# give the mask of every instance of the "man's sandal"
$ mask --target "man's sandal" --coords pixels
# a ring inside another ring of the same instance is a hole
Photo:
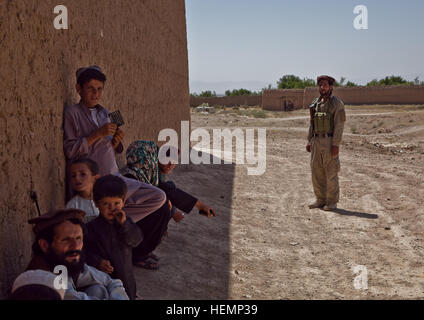
[[[151,270],[155,270],[159,269],[159,267],[158,263],[154,261],[154,260],[147,257],[146,259],[135,262],[133,264],[138,267],[147,269]]]

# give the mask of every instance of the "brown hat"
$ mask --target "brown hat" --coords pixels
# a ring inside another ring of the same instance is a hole
[[[321,80],[327,80],[329,85],[334,85],[335,83],[335,79],[333,77],[326,75],[322,75],[318,77],[317,78],[317,83],[318,85]]]
[[[27,222],[35,225],[33,230],[36,235],[41,231],[51,226],[62,222],[66,220],[73,219],[77,219],[83,222],[83,219],[86,214],[84,211],[77,209],[63,209],[51,211],[36,218],[31,219]]]

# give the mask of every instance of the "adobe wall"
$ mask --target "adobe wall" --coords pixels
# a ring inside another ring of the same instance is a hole
[[[333,94],[338,97],[346,104],[354,105],[373,104],[424,104],[424,86],[379,86],[371,87],[361,86],[359,87],[344,88],[338,87],[335,88]],[[289,100],[293,101],[295,109],[300,108],[307,108],[315,98],[319,96],[318,87],[310,87],[303,89],[285,89],[265,90],[262,97],[262,107],[264,110],[277,111],[283,111],[284,109],[282,102],[285,100]]]
[[[370,87],[360,86],[362,87],[344,88],[335,88],[333,94],[341,99],[346,104],[354,105],[373,104],[424,104],[424,86],[376,86]],[[308,107],[315,98],[319,95],[317,87],[313,88],[306,88],[305,90],[303,107]]]
[[[203,103],[207,103],[211,106],[257,106],[261,105],[262,96],[242,96],[208,97],[196,97],[190,96],[190,106],[196,107]]]
[[[275,111],[285,111],[284,101],[290,101],[293,105],[295,109],[302,108],[303,102],[303,96],[304,90],[302,89],[282,90],[276,89],[274,90],[264,90],[262,98],[262,107],[264,110]]]
[[[81,0],[65,1],[69,14],[69,30],[56,30],[53,26],[54,14],[53,9],[62,2],[55,0],[0,1],[0,61],[1,65],[0,84],[0,298],[4,298],[16,276],[23,271],[29,261],[33,239],[31,227],[27,224],[27,220],[38,215],[29,195],[30,190],[38,191],[40,205],[42,212],[64,206],[64,187],[65,165],[62,141],[62,115],[64,105],[79,102],[75,89],[75,72],[78,67],[96,64],[102,67],[108,78],[101,103],[111,111],[118,109],[122,112],[126,124],[123,128],[126,134],[124,142],[126,146],[132,141],[139,138],[156,140],[161,128],[174,128],[179,132],[180,120],[190,120],[189,107],[188,66],[185,9],[184,0],[154,0],[132,1],[103,0],[99,2]]]

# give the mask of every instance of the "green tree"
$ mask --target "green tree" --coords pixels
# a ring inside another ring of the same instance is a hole
[[[278,89],[301,89],[307,87],[311,87],[316,85],[314,80],[306,78],[302,79],[300,77],[293,75],[285,75],[277,81],[277,85]]]
[[[216,97],[216,93],[214,90],[213,92],[209,90],[205,91],[203,91],[198,95],[201,97]]]
[[[391,77],[387,76],[384,78],[379,80],[375,79],[367,83],[367,86],[374,86],[393,85],[414,85],[414,82],[405,80],[400,76],[396,76],[392,75]]]
[[[354,87],[358,86],[356,83],[349,81],[345,84],[345,87]]]
[[[240,88],[242,89],[233,89],[232,91],[230,90],[226,90],[225,93],[226,96],[237,96],[248,95],[252,95],[256,94],[256,93],[246,89]]]

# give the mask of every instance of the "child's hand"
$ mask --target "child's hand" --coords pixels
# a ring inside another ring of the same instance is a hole
[[[112,265],[111,265],[109,260],[106,260],[104,259],[100,261],[99,266],[99,270],[100,270],[108,274],[109,274],[113,273],[114,269]]]
[[[126,221],[126,213],[122,210],[115,210],[113,213],[116,221],[122,226],[123,226]]]
[[[97,130],[98,134],[102,137],[110,136],[114,136],[116,132],[117,128],[117,125],[112,123],[107,123]]]
[[[182,221],[183,218],[184,220],[184,213],[180,212],[182,211],[176,210],[174,215],[173,217],[174,221],[178,223],[178,222]]]
[[[199,199],[195,205],[199,212],[200,213],[208,217],[208,218],[211,216],[216,216],[216,214],[214,210],[206,205],[202,202]]]
[[[125,135],[123,131],[119,128],[117,128],[114,137],[113,135],[112,144],[115,149],[116,149],[120,142],[121,143],[123,140]]]

